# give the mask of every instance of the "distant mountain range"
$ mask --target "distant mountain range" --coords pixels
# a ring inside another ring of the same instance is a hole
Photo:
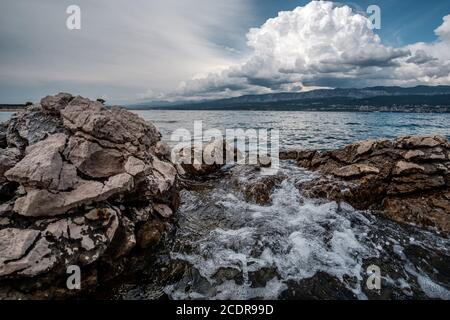
[[[143,103],[130,106],[128,108],[137,109],[192,110],[278,110],[355,111],[422,112],[450,112],[450,86],[436,86],[396,87],[380,86],[360,89],[351,88],[347,89],[340,88],[334,89],[321,89],[305,92],[292,92],[256,95],[247,95],[233,98],[214,100],[190,102],[170,102],[164,101]]]
[[[26,104],[0,104],[0,111],[14,111],[23,109],[28,105]]]

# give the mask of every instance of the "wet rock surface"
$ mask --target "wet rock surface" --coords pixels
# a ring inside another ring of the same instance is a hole
[[[174,224],[174,213],[178,208],[177,175],[176,168],[159,152],[163,148],[160,134],[156,128],[129,111],[117,107],[107,108],[98,102],[62,93],[55,96],[47,96],[40,102],[13,116],[11,120],[2,125],[0,136],[0,251],[0,298],[8,299],[27,298],[63,298],[91,290],[127,270],[134,270],[145,257],[150,256],[166,245]],[[71,265],[80,266],[82,275],[81,291],[68,289],[66,285],[67,269]]]
[[[291,158],[295,159],[298,165],[321,173],[320,177],[298,186],[299,190],[310,196],[348,202],[357,209],[371,209],[379,211],[384,216],[401,223],[408,223],[446,234],[450,233],[450,142],[442,136],[431,136],[429,137],[402,137],[393,141],[385,140],[374,140],[358,142],[338,150],[323,152],[291,151]]]

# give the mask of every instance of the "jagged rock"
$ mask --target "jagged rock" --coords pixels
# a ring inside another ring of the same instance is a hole
[[[47,96],[42,99],[41,100],[41,105],[43,109],[47,112],[53,113],[57,113],[59,112],[67,106],[73,99],[72,95],[68,93],[60,93],[54,96]]]
[[[143,250],[160,244],[173,223],[179,200],[177,189],[177,169],[170,163],[159,132],[154,126],[128,111],[117,107],[109,109],[99,102],[62,93],[55,96],[47,96],[38,103],[15,115],[1,127],[0,147],[0,210],[0,300],[5,295],[22,298],[65,297],[79,293],[66,289],[67,265],[77,265],[82,268],[84,290],[88,290],[102,279],[109,279],[129,269],[126,264],[137,264],[141,257],[155,253]],[[152,212],[158,213],[164,220],[164,224],[157,215]]]
[[[21,154],[20,150],[16,148],[0,148],[0,161],[1,159],[0,166],[2,175],[8,170],[6,169],[12,167],[20,160]]]
[[[0,275],[6,273],[4,263],[8,261],[14,260],[18,260],[25,255],[27,251],[33,244],[37,238],[41,233],[37,230],[26,230],[11,228],[0,229],[0,263],[4,265],[0,265]]]
[[[15,236],[17,241],[21,241],[20,237],[24,237],[32,231],[30,235],[31,239],[27,240],[23,240],[22,255],[16,259],[4,262],[5,271],[3,275],[10,275],[17,272],[21,275],[32,276],[33,277],[48,271],[54,266],[58,264],[65,264],[77,263],[83,265],[89,264],[97,260],[100,256],[108,247],[108,245],[112,240],[118,227],[118,217],[116,211],[109,208],[93,209],[84,216],[79,216],[75,218],[66,218],[54,221],[48,220],[42,220],[40,224],[41,230],[43,225],[48,224],[43,231],[14,229]],[[79,254],[80,249],[83,251]]]
[[[405,174],[422,172],[426,171],[424,167],[411,162],[399,161],[396,165],[393,172],[394,175],[405,175]]]
[[[176,178],[177,172],[174,166],[170,163],[161,161],[154,157],[152,164],[154,174],[152,176],[148,176],[147,178],[149,182],[149,189],[153,189],[152,192],[156,192],[153,194],[162,194],[168,191],[173,185]]]
[[[363,164],[353,164],[355,165],[351,165],[339,168],[333,172],[334,175],[338,177],[345,178],[351,178],[358,177],[362,175],[372,174],[376,174],[380,173],[379,169],[375,167]]]
[[[41,187],[53,190],[65,190],[73,187],[77,180],[76,177],[77,176],[75,167],[69,163],[64,163],[60,154],[64,150],[66,142],[66,136],[60,133],[51,136],[31,146],[27,147],[24,158],[11,169],[6,172],[5,176],[8,180],[17,182],[26,186]]]
[[[72,209],[84,205],[105,200],[114,194],[129,191],[132,187],[132,177],[127,174],[119,174],[108,179],[104,184],[97,181],[87,181],[80,183],[74,191],[57,193],[50,192],[44,189],[34,189],[29,191],[26,196],[17,199],[15,203],[14,210],[20,215],[33,217],[48,216],[54,216],[63,214]]]
[[[17,148],[23,151],[28,146],[36,143],[44,139],[49,135],[60,133],[66,133],[66,128],[63,126],[61,118],[57,116],[53,116],[46,114],[40,104],[29,107],[26,111],[22,111],[12,116],[12,117],[7,124],[7,132],[6,137],[8,146]]]
[[[154,210],[161,216],[164,218],[170,218],[173,214],[172,209],[170,209],[170,207],[164,204],[155,204],[154,206]]]
[[[431,148],[436,147],[441,145],[448,148],[448,141],[443,137],[439,136],[427,137],[414,136],[412,137],[405,137],[399,138],[395,141],[397,148],[414,149],[423,147],[427,148]]]
[[[136,158],[132,156],[130,156],[124,166],[125,171],[129,174],[134,177],[145,173],[150,169],[148,165],[146,165],[143,161]]]
[[[94,178],[103,178],[124,172],[124,156],[120,151],[110,148],[105,148],[96,143],[92,142],[80,137],[71,137],[71,138],[65,151],[65,156],[71,163],[75,165],[77,169],[87,176]]]
[[[410,150],[405,153],[404,157],[406,160],[410,160],[416,158],[425,156],[425,153],[423,151],[419,150]]]
[[[56,258],[54,257],[47,257],[51,252],[48,241],[44,238],[40,238],[41,233],[37,230],[33,230],[31,229],[25,230],[14,228],[8,228],[0,230],[0,276],[5,276],[13,273],[17,273],[21,275],[30,276],[38,274],[51,268],[55,262]]]
[[[222,139],[214,139],[213,141],[203,144],[196,144],[176,150],[177,149],[172,150],[172,162],[180,165],[185,173],[194,177],[209,175],[216,172],[226,164],[229,163],[233,163],[237,161],[244,161],[245,157],[239,151]]]
[[[17,148],[7,148],[3,149],[0,149],[0,183],[7,181],[6,177],[4,175],[6,171],[13,167],[19,162],[21,153],[20,152]]]
[[[365,141],[359,142],[356,151],[356,155],[362,155],[371,151],[373,147],[376,143],[376,141],[372,140],[369,140]]]
[[[160,141],[161,135],[153,125],[146,122],[138,116],[124,109],[116,107],[109,109],[105,108],[100,102],[90,100],[80,97],[76,97],[60,112],[65,126],[74,132],[81,132],[86,134],[95,139],[102,140],[105,146],[109,144],[117,145],[118,148],[127,150],[129,152],[135,154],[146,151]]]
[[[55,265],[56,261],[56,256],[51,255],[52,250],[50,247],[50,243],[44,238],[40,238],[28,254],[24,257],[16,261],[10,262],[6,265],[7,269],[12,270],[20,275],[27,276],[34,276],[48,271]]]
[[[379,210],[387,217],[398,222],[404,222],[446,233],[450,233],[450,197],[448,197],[450,185],[450,161],[447,156],[450,148],[450,144],[444,137],[438,136],[431,137],[405,137],[399,138],[394,141],[383,140],[358,142],[338,150],[316,153],[307,161],[297,161],[299,165],[322,172],[324,175],[314,180],[300,184],[299,189],[308,196],[317,197],[324,197],[339,201],[346,201],[358,209],[370,209]]]

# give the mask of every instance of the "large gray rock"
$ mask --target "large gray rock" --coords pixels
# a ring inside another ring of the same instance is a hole
[[[194,144],[190,146],[186,146],[178,149],[174,148],[172,151],[172,162],[177,164],[182,169],[183,173],[195,177],[208,175],[216,172],[226,164],[234,163],[238,161],[244,161],[245,159],[241,152],[221,138],[216,138],[209,142],[201,144]]]
[[[144,153],[151,147],[155,145],[159,141],[161,136],[158,130],[153,125],[146,122],[138,116],[124,109],[116,107],[109,109],[105,108],[100,102],[93,101],[80,97],[76,97],[65,108],[61,110],[61,114],[65,127],[69,128],[72,132],[78,132],[86,134],[92,138],[99,140],[102,145],[106,147],[112,145],[134,154]]]
[[[36,143],[44,139],[49,135],[57,133],[65,133],[66,129],[62,124],[61,118],[57,116],[52,116],[45,113],[40,104],[38,104],[30,107],[25,111],[18,112],[17,114],[13,115],[7,124],[7,129],[6,133],[7,143],[8,147],[14,147],[23,150],[28,146]]]
[[[0,230],[0,263],[3,264],[8,261],[17,260],[24,256],[27,251],[29,247],[31,247],[37,238],[41,233],[37,230],[33,230],[31,229],[25,230],[13,228],[6,228]],[[0,274],[5,272],[2,268]]]
[[[64,297],[78,292],[67,290],[65,281],[67,265],[79,265],[88,280],[82,287],[87,290],[97,283],[97,279],[109,279],[128,269],[140,260],[129,256],[130,251],[141,256],[154,254],[155,245],[165,245],[160,241],[171,228],[178,205],[177,180],[177,171],[169,160],[160,140],[160,134],[156,128],[129,111],[116,107],[109,109],[98,102],[62,93],[55,96],[48,96],[26,110],[15,115],[2,128],[0,151],[0,187],[2,191],[0,202],[0,297],[17,298]],[[133,251],[139,239],[145,239],[149,243]],[[8,197],[3,195],[3,189],[8,190]],[[154,239],[154,245],[150,246],[150,239]],[[152,247],[151,251],[143,250]]]
[[[107,199],[112,195],[132,190],[133,186],[132,176],[128,174],[124,173],[109,178],[104,184],[97,181],[85,181],[77,185],[76,189],[69,192],[54,193],[43,189],[32,189],[23,197],[18,198],[15,203],[14,210],[20,215],[33,217],[50,216],[54,216],[63,214],[72,209],[95,202],[99,202]]]
[[[44,97],[41,101],[41,104],[42,108],[45,112],[58,114],[61,110],[65,108],[73,99],[72,95],[68,93],[60,93],[54,96],[48,96]]]
[[[69,163],[62,161],[61,153],[65,148],[67,139],[65,134],[60,133],[52,135],[41,141],[28,147],[25,152],[25,157],[11,169],[5,172],[5,176],[8,180],[18,182],[26,186],[32,186],[45,188],[53,190],[65,190],[73,187],[76,182],[77,173],[75,167]]]
[[[86,175],[93,178],[103,178],[123,172],[124,156],[121,152],[115,149],[102,147],[98,143],[92,142],[80,137],[72,137],[69,142],[66,150],[65,155],[70,162],[76,166],[76,168]]]
[[[4,183],[7,179],[4,175],[6,171],[13,167],[19,162],[21,153],[18,149],[14,148],[7,148],[3,149],[0,149],[0,183]]]

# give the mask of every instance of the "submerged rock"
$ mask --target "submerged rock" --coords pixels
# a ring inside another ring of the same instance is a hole
[[[299,165],[322,173],[321,177],[299,185],[301,192],[314,197],[324,197],[334,200],[347,202],[358,209],[373,209],[378,210],[385,216],[395,221],[407,223],[449,234],[450,232],[450,143],[446,138],[439,136],[429,137],[402,137],[393,141],[383,140],[374,140],[358,142],[338,150],[323,152],[308,153],[308,157],[298,157],[301,152],[297,152],[296,160]]]
[[[0,137],[0,186],[2,193],[0,200],[0,298],[59,298],[78,294],[78,290],[69,290],[66,285],[68,265],[78,265],[82,270],[82,291],[90,290],[103,281],[118,275],[138,262],[140,257],[153,254],[159,245],[165,245],[165,236],[171,229],[178,204],[177,173],[175,167],[157,151],[162,149],[159,133],[157,129],[134,114],[118,107],[108,109],[99,102],[62,93],[55,96],[47,96],[40,102],[13,116],[10,121],[2,125]],[[138,216],[136,212],[147,212]],[[152,248],[151,252],[143,249]]]

